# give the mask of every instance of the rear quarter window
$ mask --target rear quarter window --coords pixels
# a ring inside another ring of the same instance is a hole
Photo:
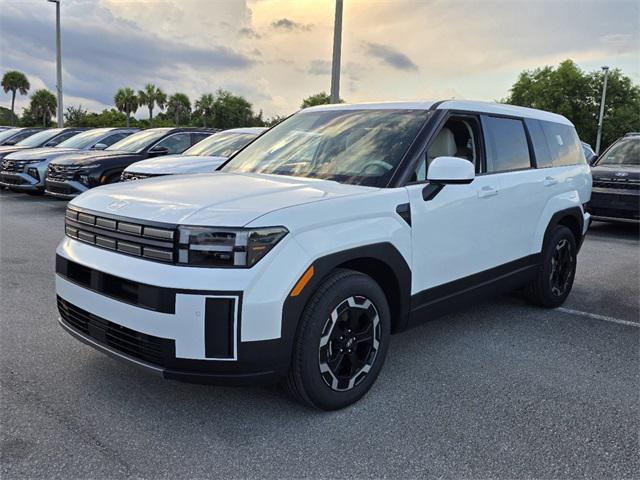
[[[540,121],[532,119],[525,119],[525,123],[527,127],[533,148],[536,166],[538,168],[547,168],[553,166],[551,153]]]
[[[579,138],[575,130],[572,126],[556,123],[544,121],[540,121],[549,149],[551,156],[552,165],[556,167],[580,164],[586,161]]]

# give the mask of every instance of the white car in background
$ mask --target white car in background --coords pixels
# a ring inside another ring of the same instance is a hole
[[[121,177],[121,181],[138,180],[157,176],[175,174],[210,173],[214,171],[232,155],[252,141],[267,129],[264,127],[249,127],[232,129],[216,133],[201,141],[181,154],[148,159],[137,162],[126,168]]]

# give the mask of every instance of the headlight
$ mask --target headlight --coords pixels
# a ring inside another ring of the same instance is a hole
[[[184,264],[202,266],[252,267],[272,249],[289,231],[283,227],[270,227],[251,229],[237,228],[179,227],[179,253],[178,262]]]

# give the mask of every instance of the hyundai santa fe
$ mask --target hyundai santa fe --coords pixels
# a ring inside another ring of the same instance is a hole
[[[391,335],[473,301],[508,290],[522,289],[533,303],[549,309],[561,305],[572,291],[578,252],[591,218],[584,208],[591,194],[591,175],[573,125],[565,117],[541,111],[491,103],[452,101],[319,106],[303,110],[269,130],[231,158],[216,173],[193,176],[169,176],[100,187],[71,200],[66,213],[66,236],[57,249],[56,285],[60,324],[67,332],[96,349],[167,378],[198,382],[240,384],[282,381],[298,400],[320,409],[338,409],[355,402],[370,389],[383,366]]]

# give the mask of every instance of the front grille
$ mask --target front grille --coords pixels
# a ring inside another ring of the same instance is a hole
[[[126,181],[139,180],[160,176],[163,174],[151,174],[139,173],[127,171],[123,171],[121,175],[121,181]]]
[[[6,172],[23,172],[26,165],[30,163],[36,163],[40,161],[26,160],[11,160],[5,159],[1,165],[0,170]]]
[[[622,178],[624,179],[593,179],[593,188],[609,188],[613,189],[636,190],[640,190],[640,182],[636,181],[632,181]]]
[[[73,180],[76,173],[80,170],[81,166],[77,165],[63,165],[59,164],[51,163],[48,168],[47,177],[45,177],[49,180],[56,181],[66,181]]]
[[[135,358],[158,365],[165,365],[175,358],[175,341],[145,334],[109,321],[75,306],[58,296],[57,301],[58,309],[63,322],[68,326],[104,346]]]
[[[97,247],[115,251],[125,254],[157,261],[172,263],[176,261],[176,250],[174,241],[175,235],[175,229],[166,228],[141,224],[128,221],[90,214],[68,207],[66,212],[65,227],[66,235],[79,241],[91,244]]]

